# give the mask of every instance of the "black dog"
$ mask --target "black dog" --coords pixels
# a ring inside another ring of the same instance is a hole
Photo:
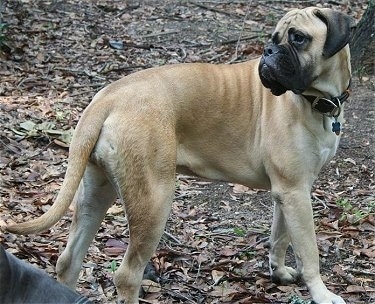
[[[71,303],[82,304],[91,303],[88,299],[73,291],[64,285],[61,284],[42,271],[24,262],[8,252],[0,245],[0,303],[4,303],[8,304],[13,303]]]

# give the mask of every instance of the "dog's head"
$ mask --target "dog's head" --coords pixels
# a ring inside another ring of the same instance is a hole
[[[321,74],[325,72],[325,67],[332,64],[332,58],[337,57],[336,60],[339,60],[338,52],[344,48],[348,43],[350,39],[352,30],[355,26],[354,19],[340,12],[334,11],[330,9],[324,9],[312,7],[304,9],[298,9],[288,12],[278,23],[271,39],[271,43],[265,47],[259,66],[259,72],[260,78],[264,86],[270,89],[273,94],[277,96],[282,94],[289,90],[297,94],[301,94],[308,89],[313,81],[319,78]]]

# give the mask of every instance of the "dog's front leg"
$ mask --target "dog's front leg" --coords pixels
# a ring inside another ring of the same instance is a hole
[[[271,276],[273,281],[277,283],[283,284],[287,284],[295,282],[298,278],[300,274],[301,269],[296,270],[290,267],[285,266],[285,261],[286,251],[289,246],[290,242],[290,238],[287,230],[284,217],[279,203],[275,201],[274,204],[274,210],[272,227],[270,239],[270,245],[269,264]]]
[[[295,188],[288,191],[277,191],[273,189],[273,196],[281,211],[286,227],[292,243],[294,252],[297,260],[298,266],[301,270],[302,276],[308,288],[313,299],[317,303],[345,303],[343,299],[329,291],[326,287],[321,278],[319,268],[319,256],[315,233],[313,218],[313,212],[310,198],[309,191],[300,191]],[[280,249],[284,250],[286,241],[283,241]],[[282,225],[282,219],[279,219],[279,226]],[[273,235],[277,234],[274,231]],[[280,240],[284,239],[281,237]],[[283,236],[282,231],[281,236]]]

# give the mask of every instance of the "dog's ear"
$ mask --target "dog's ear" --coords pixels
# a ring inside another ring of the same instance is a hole
[[[356,26],[356,23],[354,19],[346,14],[328,9],[315,9],[314,14],[326,24],[327,28],[327,34],[325,44],[323,50],[323,57],[328,58],[334,55],[346,45],[350,41],[352,33]]]

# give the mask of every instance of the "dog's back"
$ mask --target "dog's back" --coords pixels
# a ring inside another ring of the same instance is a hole
[[[40,270],[20,260],[13,255],[9,253],[0,245],[0,303],[84,303],[90,303],[90,301],[67,287],[59,283]]]

